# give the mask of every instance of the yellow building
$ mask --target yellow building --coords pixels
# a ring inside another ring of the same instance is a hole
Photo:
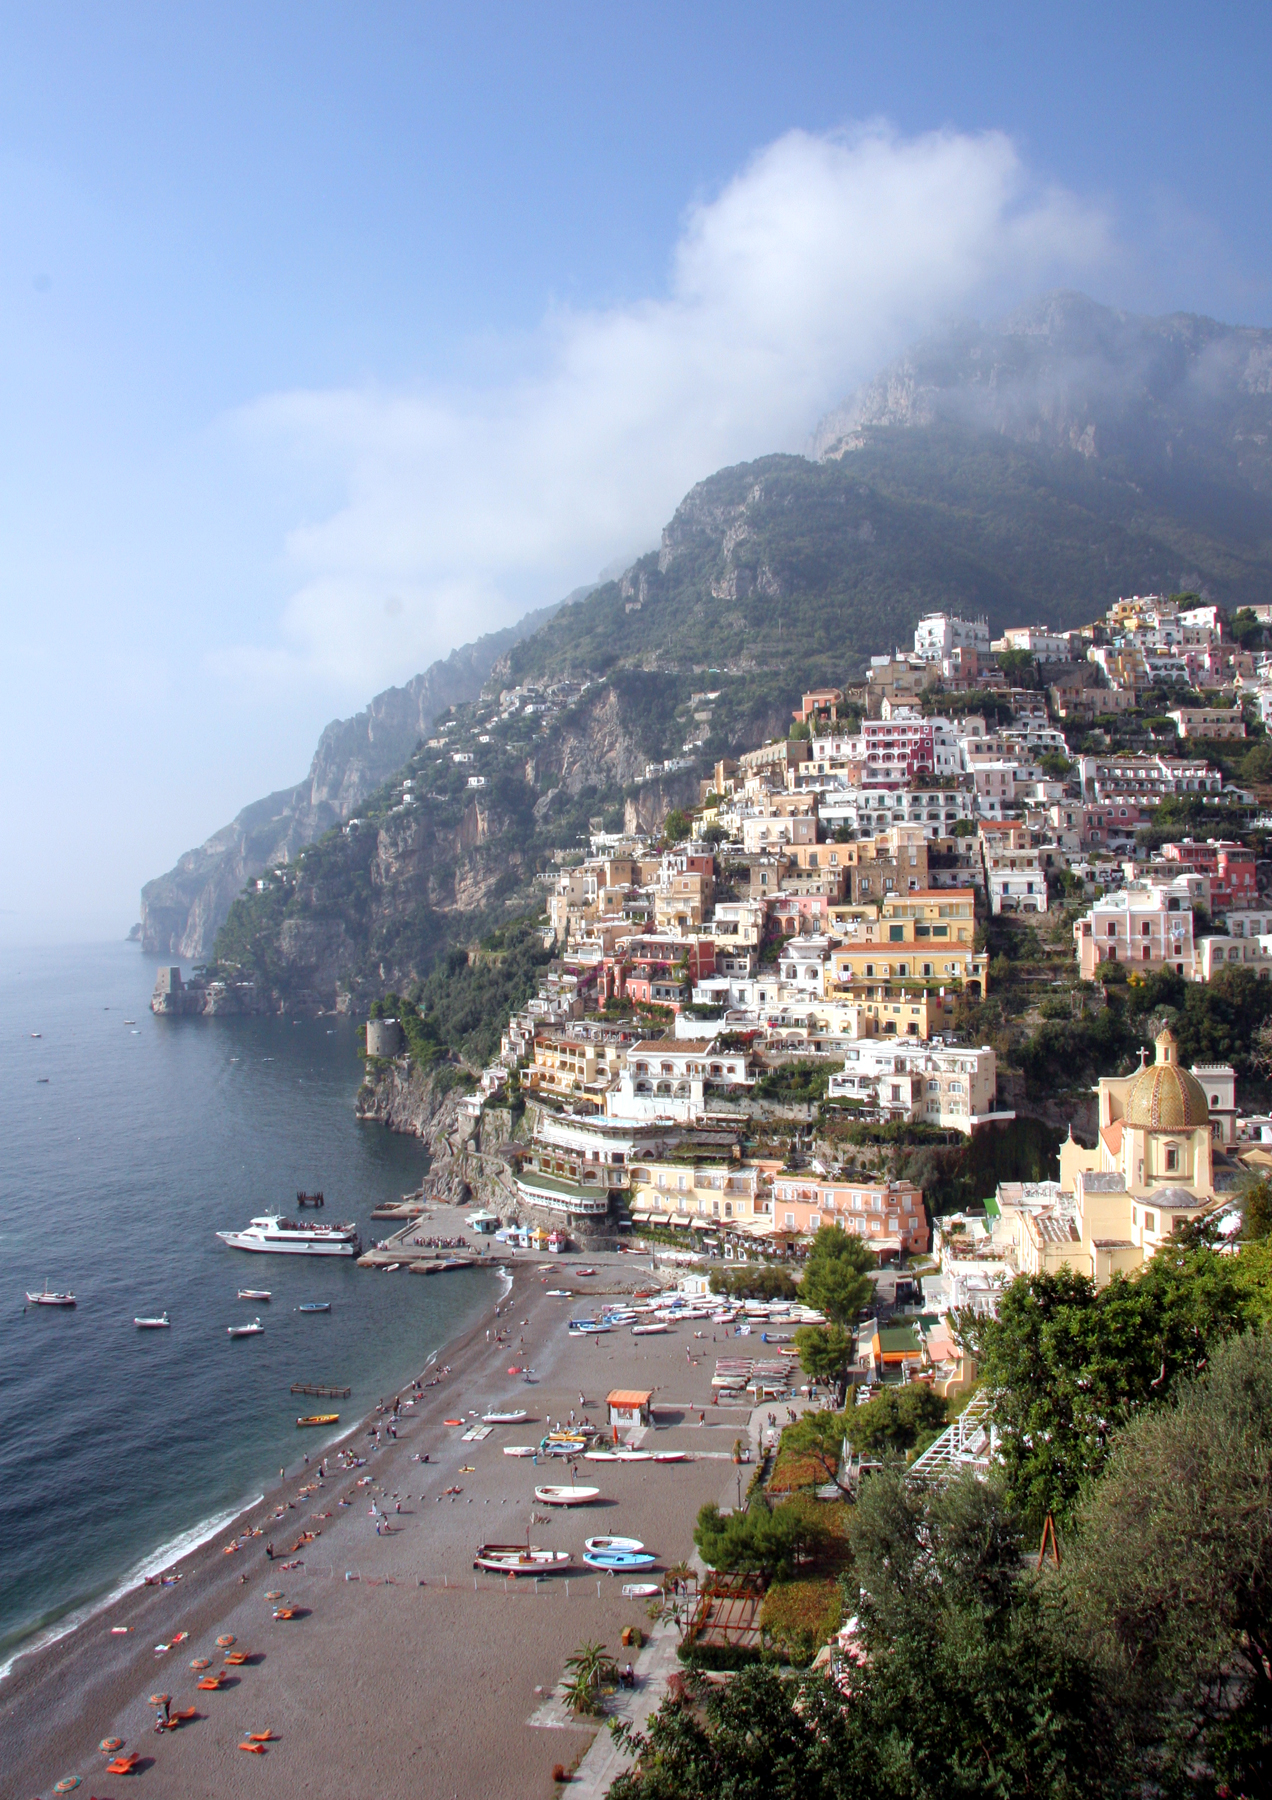
[[[633,1222],[679,1225],[695,1229],[755,1230],[757,1223],[767,1230],[772,1228],[772,1171],[780,1164],[746,1163],[722,1159],[695,1161],[671,1160],[635,1163],[630,1170],[630,1203]]]
[[[533,1064],[526,1077],[529,1088],[564,1096],[577,1093],[589,1088],[602,1088],[621,1071],[626,1046],[618,1043],[606,1043],[567,1035],[540,1035],[535,1036]]]
[[[1126,1077],[1105,1077],[1099,1081],[1099,1131],[1096,1146],[1088,1151],[1069,1137],[1060,1151],[1060,1187],[1073,1195],[1071,1254],[1021,1247],[1041,1267],[1057,1267],[1062,1260],[1104,1285],[1115,1272],[1140,1268],[1182,1224],[1216,1209],[1214,1146],[1207,1095],[1195,1075],[1179,1066],[1177,1041],[1168,1028],[1156,1038],[1156,1061]]]

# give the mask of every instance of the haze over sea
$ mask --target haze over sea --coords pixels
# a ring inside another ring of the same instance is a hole
[[[352,1103],[360,1078],[353,1020],[156,1019],[147,1006],[158,964],[128,944],[0,952],[0,1668],[31,1635],[56,1629],[262,1492],[283,1467],[329,1443],[471,1321],[491,1292],[491,1276],[478,1270],[429,1280],[359,1271],[351,1259],[254,1257],[227,1249],[213,1234],[269,1209],[293,1212],[297,1189],[325,1191],[324,1221],[357,1220],[365,1244],[393,1227],[371,1222],[372,1207],[418,1186],[426,1165],[418,1143],[354,1121]],[[296,1379],[353,1386],[349,1400],[319,1402],[290,1395]],[[47,1277],[50,1287],[75,1292],[77,1309],[22,1308]],[[296,1431],[296,1414],[331,1407],[343,1416],[332,1434]],[[260,1313],[265,1335],[231,1342],[225,1328]],[[170,1331],[137,1331],[132,1319],[168,1310]],[[238,1285],[271,1289],[271,1304],[238,1302]],[[331,1300],[330,1314],[299,1315],[301,1300]]]

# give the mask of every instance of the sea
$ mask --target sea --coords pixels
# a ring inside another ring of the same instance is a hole
[[[352,1103],[362,1075],[353,1020],[156,1018],[148,1008],[158,963],[130,942],[27,950],[0,948],[0,1674],[27,1648],[69,1629],[125,1586],[204,1540],[302,1458],[336,1439],[474,1321],[499,1290],[496,1274],[481,1267],[428,1280],[359,1269],[351,1259],[252,1256],[225,1247],[214,1234],[270,1210],[294,1214],[298,1190],[324,1192],[323,1221],[357,1220],[365,1246],[395,1227],[371,1220],[372,1208],[419,1186],[428,1164],[419,1142],[355,1120]],[[25,1291],[49,1287],[76,1294],[76,1309],[25,1308]],[[323,1401],[292,1395],[292,1382],[351,1386],[349,1399]],[[333,1410],[342,1416],[332,1431],[296,1430],[297,1414]],[[231,1341],[226,1327],[260,1316],[264,1335]],[[132,1320],[167,1311],[171,1330],[138,1331]],[[271,1290],[269,1303],[239,1302],[239,1285]],[[327,1300],[330,1313],[299,1314],[299,1302]]]

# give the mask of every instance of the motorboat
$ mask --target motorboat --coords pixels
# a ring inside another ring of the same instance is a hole
[[[223,1231],[215,1234],[229,1247],[260,1253],[355,1256],[361,1252],[361,1242],[356,1224],[352,1222],[335,1225],[293,1221],[278,1214],[256,1216],[243,1231]]]
[[[263,1334],[264,1328],[259,1319],[255,1318],[251,1323],[240,1325],[233,1325],[227,1328],[228,1334],[231,1338],[240,1338],[252,1335]]]
[[[155,1317],[148,1317],[134,1316],[134,1324],[138,1329],[149,1330],[170,1328],[170,1322],[166,1310],[162,1315]]]
[[[610,1551],[612,1552],[585,1553],[583,1560],[589,1566],[607,1571],[612,1574],[623,1572],[635,1572],[653,1568],[657,1559],[653,1554],[641,1552]]]
[[[330,1425],[338,1422],[340,1414],[336,1413],[300,1416],[296,1420],[297,1427],[318,1427]]]
[[[262,1302],[269,1302],[271,1298],[271,1291],[248,1288],[241,1288],[236,1291],[238,1300]]]
[[[525,1545],[488,1543],[479,1545],[474,1560],[473,1567],[508,1576],[550,1574],[564,1571],[572,1565],[572,1558],[569,1552],[546,1549]]]
[[[36,1292],[26,1291],[26,1301],[28,1305],[68,1308],[76,1306],[76,1299],[73,1293],[49,1290],[47,1278],[43,1290]]]
[[[508,1425],[526,1422],[529,1416],[525,1410],[513,1410],[509,1411],[489,1411],[482,1415],[483,1422],[489,1424],[503,1424]]]
[[[534,1497],[544,1504],[558,1506],[569,1506],[589,1504],[599,1499],[601,1491],[598,1487],[588,1486],[573,1486],[546,1485],[534,1487]]]
[[[670,1327],[665,1323],[651,1323],[647,1324],[634,1324],[631,1328],[631,1336],[646,1335],[666,1334]]]
[[[316,1302],[300,1303],[297,1308],[298,1312],[307,1314],[328,1313],[331,1309],[331,1301],[325,1302]]]
[[[633,1538],[621,1536],[599,1536],[585,1539],[584,1550],[590,1553],[613,1552],[624,1552],[639,1553],[645,1550],[644,1542]]]

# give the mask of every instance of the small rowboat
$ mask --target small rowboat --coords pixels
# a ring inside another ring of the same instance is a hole
[[[524,1574],[538,1575],[562,1572],[571,1565],[572,1559],[569,1552],[516,1545],[484,1544],[479,1546],[472,1566],[509,1576]]]
[[[569,1487],[557,1485],[545,1485],[534,1488],[535,1498],[545,1504],[560,1506],[570,1506],[588,1504],[600,1498],[600,1488],[591,1486]]]
[[[620,1536],[599,1536],[585,1539],[584,1550],[589,1553],[620,1552],[641,1553],[645,1548],[644,1542],[633,1538]]]
[[[688,1460],[687,1454],[682,1451],[661,1451],[653,1453],[653,1460],[657,1463],[678,1463]]]
[[[170,1322],[166,1310],[162,1315],[155,1317],[148,1317],[134,1316],[134,1325],[139,1329],[163,1329],[170,1328]]]
[[[509,1445],[503,1447],[503,1455],[515,1457],[532,1457],[536,1454],[535,1447],[530,1445]]]
[[[481,1416],[486,1424],[519,1424],[527,1421],[529,1414],[524,1410],[511,1410],[509,1411],[489,1411]]]
[[[589,1566],[605,1570],[611,1573],[640,1571],[650,1569],[655,1565],[656,1557],[652,1554],[641,1552],[616,1552],[585,1553],[583,1560]]]
[[[658,1322],[654,1323],[633,1325],[631,1329],[631,1335],[647,1335],[666,1334],[670,1327],[665,1323]]]
[[[664,1591],[659,1583],[625,1583],[620,1591],[624,1599],[643,1598],[652,1598],[660,1595]]]
[[[596,1268],[588,1266],[579,1266],[574,1269],[573,1273],[579,1276],[590,1277],[596,1275]]]
[[[622,1447],[614,1453],[616,1461],[629,1463],[649,1461],[653,1460],[653,1453],[647,1450]]]
[[[264,1328],[258,1318],[248,1324],[228,1327],[227,1331],[230,1338],[241,1338],[251,1335],[263,1334]]]
[[[335,1413],[317,1415],[299,1416],[296,1421],[297,1427],[317,1427],[333,1424],[339,1420],[340,1415]]]
[[[302,1303],[298,1305],[297,1312],[311,1314],[331,1312],[331,1302],[320,1302]]]
[[[237,1292],[237,1299],[260,1302],[270,1302],[272,1293],[268,1290],[260,1290],[248,1288],[240,1288]]]
[[[619,1461],[617,1453],[611,1450],[591,1450],[584,1453],[584,1460],[599,1461],[609,1463]]]

